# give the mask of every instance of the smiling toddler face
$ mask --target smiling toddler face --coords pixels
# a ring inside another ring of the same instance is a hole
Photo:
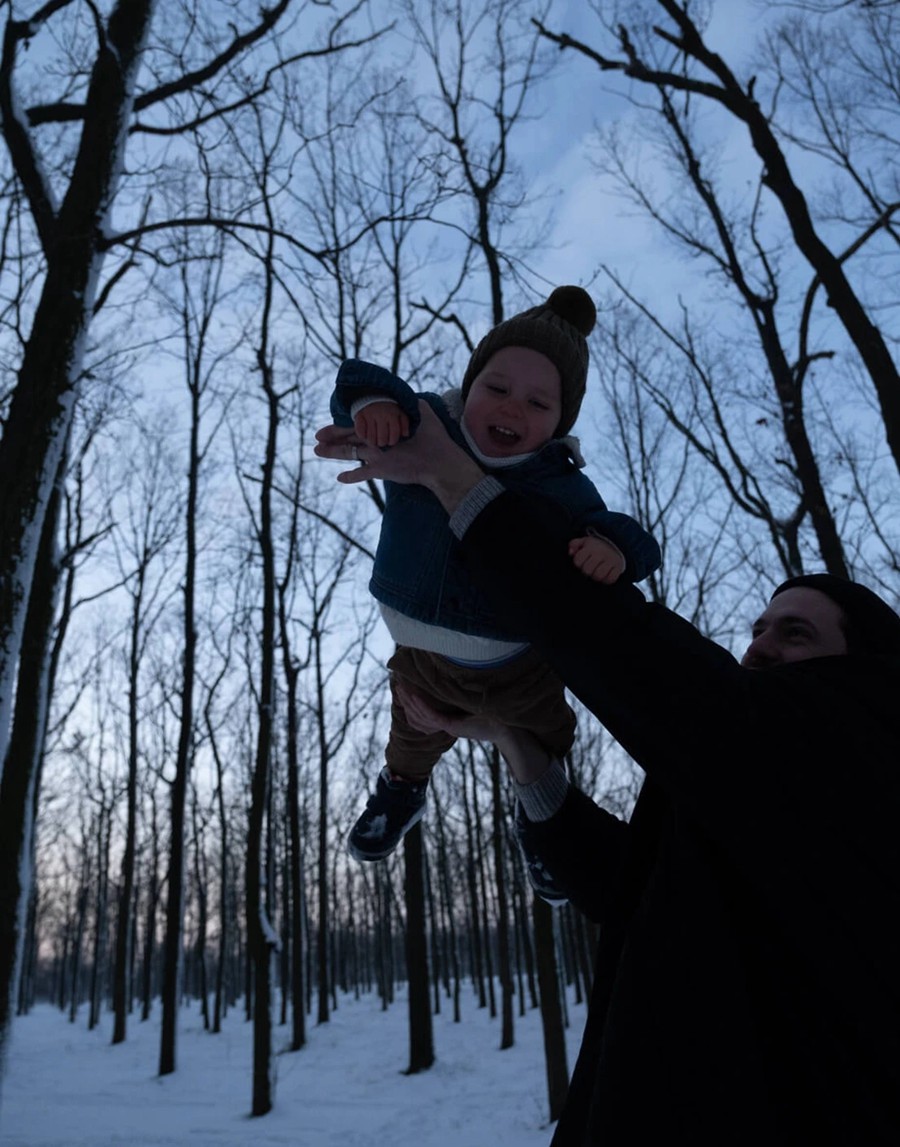
[[[488,457],[503,457],[534,452],[553,437],[561,417],[561,382],[559,372],[551,360],[539,352],[524,347],[510,346],[495,352],[473,381],[464,406],[463,423],[478,449]]]

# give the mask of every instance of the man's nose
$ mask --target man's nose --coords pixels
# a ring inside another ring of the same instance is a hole
[[[777,645],[770,631],[766,631],[753,638],[744,655],[741,662],[743,666],[753,668],[775,663],[778,659]]]

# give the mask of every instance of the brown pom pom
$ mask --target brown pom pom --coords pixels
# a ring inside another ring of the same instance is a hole
[[[569,285],[555,288],[547,301],[548,308],[574,326],[585,336],[591,333],[596,321],[596,308],[588,293],[580,287]]]

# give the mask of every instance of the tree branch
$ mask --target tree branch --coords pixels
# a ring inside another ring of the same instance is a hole
[[[615,61],[603,56],[571,37],[548,32],[541,23],[536,22],[540,33],[563,48],[572,48],[596,62],[603,70],[618,70],[640,82],[704,96],[717,102],[747,126],[753,148],[764,164],[763,183],[779,201],[799,252],[804,256],[824,285],[831,306],[855,347],[876,390],[887,440],[896,465],[900,471],[900,373],[880,329],[873,323],[842,270],[842,259],[831,251],[818,234],[805,195],[797,185],[770,122],[754,98],[752,82],[745,91],[722,59],[707,48],[684,5],[671,0],[656,0],[679,27],[680,37],[655,27],[653,32],[710,71],[720,82],[721,87],[685,74],[650,68],[636,55],[624,27],[619,30],[620,43],[628,59]]]
[[[27,42],[35,33],[39,24],[55,11],[67,4],[70,0],[52,0],[32,21],[9,21],[6,25],[0,62],[0,115],[3,133],[13,166],[25,192],[43,249],[48,251],[55,231],[57,207],[53,200],[52,191],[42,172],[24,121],[20,116],[13,89],[13,73],[17,48],[20,42]]]

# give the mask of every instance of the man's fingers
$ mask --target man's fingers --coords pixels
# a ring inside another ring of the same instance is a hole
[[[341,427],[334,425],[329,425],[321,428],[317,431],[315,436],[318,444],[324,448],[330,448],[345,445],[350,441],[359,437],[353,427]]]
[[[350,470],[341,472],[337,476],[337,481],[343,484],[357,484],[368,479],[370,476],[367,472],[367,468],[363,466],[358,466]]]
[[[402,705],[408,721],[413,727],[422,732],[433,732],[439,730],[442,726],[438,723],[437,715],[417,694],[403,686],[398,684],[395,689]]]

